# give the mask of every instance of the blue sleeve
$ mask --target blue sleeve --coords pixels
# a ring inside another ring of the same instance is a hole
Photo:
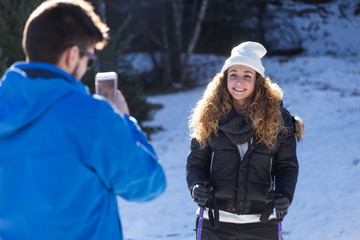
[[[110,106],[106,104],[99,104],[103,107],[96,114],[93,132],[93,141],[91,148],[90,154],[87,158],[86,162],[96,173],[105,186],[111,191],[129,201],[148,201],[158,196],[165,190],[166,184],[165,174],[161,166],[158,162],[157,156],[153,148],[149,143],[145,135],[137,124],[136,120],[126,115],[122,117],[118,114],[114,112]]]
[[[155,151],[152,146],[153,145],[149,144],[146,136],[142,131],[140,127],[137,122],[137,121],[134,117],[130,117],[126,114],[125,113],[124,117],[132,133],[133,139],[135,142],[142,143],[142,144],[144,147],[143,149],[146,151],[155,158],[157,158]]]

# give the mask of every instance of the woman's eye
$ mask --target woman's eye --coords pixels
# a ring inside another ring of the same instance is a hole
[[[236,74],[230,74],[231,79],[232,78],[236,77]]]
[[[245,75],[244,78],[247,79],[251,79],[251,76],[249,75]]]

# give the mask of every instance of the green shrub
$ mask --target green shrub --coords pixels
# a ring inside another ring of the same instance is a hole
[[[26,21],[30,14],[43,0],[1,0],[0,3],[0,65],[0,75],[2,76],[5,70],[12,64],[17,61],[24,61],[25,57],[22,48],[22,35],[24,26]]]

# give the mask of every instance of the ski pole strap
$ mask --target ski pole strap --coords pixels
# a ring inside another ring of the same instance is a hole
[[[283,217],[282,219],[277,213],[277,218],[269,221],[268,220],[270,216],[273,212],[274,206],[274,200],[270,202],[269,202],[262,213],[259,219],[262,223],[270,223],[268,222],[274,223],[278,223],[283,221]]]
[[[263,223],[267,223],[268,220],[271,214],[273,213],[274,203],[272,200],[271,202],[269,202],[262,213],[260,218],[259,220]]]
[[[216,229],[218,227],[219,219],[219,210],[216,202],[215,195],[213,191],[212,191],[208,194],[210,194],[208,204],[209,204],[208,217],[210,226],[212,229]]]

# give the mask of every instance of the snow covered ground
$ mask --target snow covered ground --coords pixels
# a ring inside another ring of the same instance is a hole
[[[357,40],[360,34],[360,25],[359,0],[333,0],[326,3],[318,4],[303,4],[307,1],[283,1],[284,5],[281,7],[289,10],[293,10],[297,13],[292,16],[296,28],[302,40],[302,44],[308,53],[314,54],[325,53],[338,56],[342,55],[353,56],[358,55],[360,51],[360,45]]]
[[[295,115],[299,115],[305,123],[305,138],[298,146],[298,157],[300,165],[300,173],[293,203],[283,225],[284,236],[286,240],[310,240],[314,239],[341,240],[354,240],[360,237],[360,191],[359,187],[360,177],[360,59],[352,58],[345,59],[326,56],[312,57],[303,56],[289,59],[277,57],[264,59],[264,64],[267,74],[284,89],[284,104]],[[196,204],[192,201],[186,185],[185,174],[186,157],[189,151],[189,134],[187,123],[191,110],[204,92],[204,85],[194,90],[172,94],[149,97],[150,102],[163,104],[164,108],[156,112],[152,121],[148,125],[156,126],[160,125],[165,129],[152,136],[152,142],[160,158],[166,173],[168,186],[164,194],[155,200],[147,203],[131,203],[118,199],[125,240],[150,240],[163,239],[186,240],[195,239],[194,229]],[[222,60],[219,60],[215,69],[220,70]]]

